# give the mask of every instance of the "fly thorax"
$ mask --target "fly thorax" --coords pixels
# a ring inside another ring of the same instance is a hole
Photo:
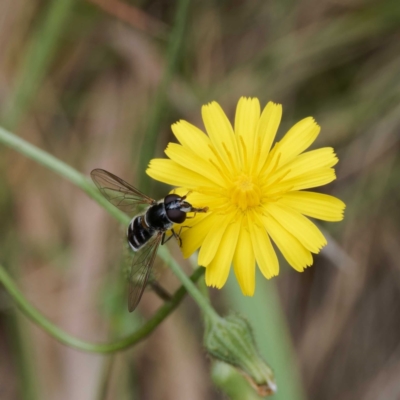
[[[173,224],[167,217],[165,207],[163,201],[152,206],[146,211],[145,216],[145,221],[151,230],[152,229],[164,231],[171,228]]]

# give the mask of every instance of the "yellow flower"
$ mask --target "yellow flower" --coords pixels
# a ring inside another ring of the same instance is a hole
[[[242,97],[237,104],[234,129],[220,106],[215,101],[202,107],[202,116],[208,136],[199,129],[184,120],[171,125],[173,132],[180,144],[170,143],[165,152],[170,159],[152,159],[147,172],[154,179],[179,187],[178,193],[190,192],[188,201],[196,207],[209,207],[209,211],[184,222],[192,228],[182,231],[182,249],[184,256],[188,257],[200,247],[198,263],[206,268],[206,285],[220,288],[225,284],[232,264],[243,294],[253,296],[255,288],[255,263],[267,279],[279,274],[279,264],[271,239],[290,265],[299,272],[313,263],[312,253],[318,253],[327,242],[320,230],[307,217],[328,221],[339,221],[343,219],[344,203],[333,196],[303,190],[324,185],[334,180],[336,176],[333,167],[338,161],[333,149],[328,147],[304,152],[314,141],[321,130],[312,117],[305,118],[293,126],[280,141],[273,144],[282,114],[282,106],[269,102],[261,113],[258,99]]]

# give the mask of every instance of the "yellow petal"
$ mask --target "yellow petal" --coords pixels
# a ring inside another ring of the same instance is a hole
[[[185,148],[195,150],[200,154],[206,159],[215,159],[214,153],[210,149],[211,142],[209,138],[205,133],[195,126],[184,120],[180,120],[172,125],[171,127],[174,134],[177,139]]]
[[[253,160],[254,154],[256,135],[257,131],[256,130],[260,115],[260,104],[258,98],[249,98],[241,97],[238,103],[235,116],[235,132],[237,137],[242,137],[241,141],[245,144],[246,149],[243,149],[243,145],[240,145],[242,155],[244,160],[248,162]],[[242,154],[245,150],[247,155]]]
[[[212,211],[216,210],[216,209],[225,211],[227,207],[227,198],[219,195],[217,191],[213,192],[212,189],[209,194],[198,193],[198,191],[189,193],[188,197],[188,201],[194,206],[200,208],[204,207],[208,207]],[[197,190],[202,190],[201,188]]]
[[[226,182],[214,165],[200,156],[200,152],[195,153],[193,150],[187,149],[182,146],[175,143],[169,143],[167,148],[165,151],[166,154],[170,159],[183,167],[202,175],[219,186],[224,187],[226,186]]]
[[[222,288],[227,280],[234,252],[237,246],[238,238],[241,226],[240,220],[229,225],[221,241],[217,252],[211,263],[206,266],[205,280],[207,285],[218,288]]]
[[[304,191],[295,191],[284,194],[278,202],[294,209],[307,216],[318,219],[328,221],[342,221],[345,207],[345,203],[335,197],[328,195],[319,193]]]
[[[279,126],[281,121],[282,113],[282,106],[279,104],[275,104],[269,101],[267,105],[264,109],[259,120],[257,128],[257,134],[260,139],[259,148],[259,154],[257,158],[257,173],[261,170],[265,163],[269,154],[271,147],[276,135]]]
[[[320,249],[328,243],[325,238],[318,228],[310,220],[294,209],[275,203],[270,203],[266,204],[265,208],[275,219],[278,223],[296,238],[297,238],[304,247],[314,253],[319,253]]]
[[[203,214],[199,214],[193,219],[185,221],[184,225],[194,224],[189,228],[183,230],[181,234],[182,244],[181,249],[184,257],[187,258],[191,256],[201,245],[207,235],[215,224],[215,216],[211,213],[205,213]]]
[[[283,181],[297,177],[301,175],[310,173],[319,169],[332,167],[337,164],[338,160],[334,152],[333,148],[327,148],[322,148],[304,153],[296,157],[290,162],[284,165],[272,173],[271,172],[266,180],[267,184],[274,181],[278,176],[284,176]]]
[[[246,296],[253,296],[255,288],[255,257],[253,249],[251,237],[249,232],[247,228],[242,227],[240,232],[238,242],[239,244],[236,248],[233,259],[233,263],[235,274],[243,294]]]
[[[290,233],[277,222],[269,213],[265,213],[262,218],[263,218],[264,225],[268,233],[279,249],[284,257],[291,266],[298,271],[301,272],[308,266],[312,265],[313,261],[311,253]]]
[[[175,186],[181,186],[193,189],[199,186],[211,187],[215,187],[215,184],[207,178],[180,165],[171,160],[165,159],[152,159],[146,172],[151,177],[156,180]]]
[[[323,168],[313,172],[311,172],[289,180],[285,182],[293,185],[292,190],[300,190],[307,189],[313,187],[317,187],[325,185],[331,182],[336,179],[335,169],[331,168]]]
[[[279,167],[289,162],[309,147],[316,139],[320,131],[320,128],[312,117],[308,117],[295,124],[286,134],[280,142],[276,144],[276,151],[271,162],[272,165],[278,158],[278,167]]]
[[[171,194],[176,194],[180,196],[186,196],[189,191],[189,189],[188,188],[178,187],[173,189],[168,193]]]
[[[335,171],[331,168],[322,168],[315,171],[310,172],[294,178],[286,180],[283,180],[277,183],[270,184],[270,186],[264,189],[265,195],[268,197],[273,197],[284,193],[290,191],[294,191],[306,189],[316,187],[322,186],[326,184],[331,182],[336,179]]]
[[[232,167],[238,164],[238,157],[236,141],[232,127],[226,115],[218,103],[212,102],[202,107],[202,116],[207,132],[214,147],[226,166]]]
[[[214,223],[204,240],[199,253],[198,261],[199,265],[206,266],[210,264],[216,254],[226,230],[232,219],[232,216],[226,215],[214,215],[213,219]]]
[[[256,223],[250,223],[249,225],[252,243],[257,263],[263,275],[268,279],[279,274],[279,262],[266,230],[264,227]]]

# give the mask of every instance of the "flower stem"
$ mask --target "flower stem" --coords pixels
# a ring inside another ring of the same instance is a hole
[[[72,167],[46,152],[29,143],[1,127],[0,128],[0,142],[44,166],[70,181],[81,189],[110,213],[115,218],[120,222],[126,225],[129,223],[130,218],[125,214],[110,203],[105,199],[94,185],[87,178]]]
[[[201,309],[205,316],[214,320],[220,318],[216,312],[211,305],[209,301],[200,291],[196,286],[180,267],[178,263],[174,260],[168,250],[163,246],[159,251],[159,256],[167,263],[169,267],[182,283],[185,288]]]
[[[274,366],[274,374],[279,389],[273,398],[277,400],[303,400],[306,398],[302,384],[296,365],[296,359],[292,344],[284,310],[283,310],[276,285],[273,280],[265,282],[262,287],[258,288],[255,294],[252,298],[248,297],[243,298],[240,293],[240,289],[232,274],[227,281],[227,293],[230,303],[235,310],[241,314],[246,315],[253,328],[255,336],[257,337],[261,355],[268,359],[269,363]],[[260,273],[258,271],[256,279],[261,278]]]
[[[93,343],[81,340],[69,334],[55,325],[42,314],[25,298],[3,266],[0,265],[0,281],[3,285],[22,312],[31,320],[42,328],[49,334],[62,343],[82,351],[98,353],[110,353],[123,350],[135,344],[144,339],[179,305],[187,291],[185,287],[181,286],[172,297],[170,301],[164,303],[158,310],[153,317],[149,320],[140,328],[133,333],[121,339],[108,343]],[[186,277],[190,284],[194,286],[194,282],[198,280],[203,273],[203,268],[198,268],[190,278]]]

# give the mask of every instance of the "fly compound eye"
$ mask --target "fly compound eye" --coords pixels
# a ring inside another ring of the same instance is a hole
[[[168,194],[164,199],[164,204],[169,204],[175,201],[180,201],[182,197],[175,194]]]
[[[171,221],[179,224],[184,222],[186,218],[186,213],[177,208],[175,209],[167,209],[166,212],[167,216],[169,219]]]

